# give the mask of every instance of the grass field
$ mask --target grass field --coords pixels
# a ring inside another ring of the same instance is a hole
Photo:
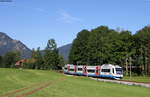
[[[26,70],[10,69],[0,69],[0,97],[4,94],[8,94],[18,89],[29,88],[22,91],[17,92],[6,97],[22,97],[17,95],[19,95],[27,93],[30,94],[26,97],[150,97],[150,88],[146,88],[138,86],[132,86],[117,84],[113,83],[101,82],[95,81],[85,77],[66,76],[62,74],[54,72],[54,71],[31,70]],[[50,82],[47,86],[38,91],[34,91],[34,90],[38,90],[37,87],[39,87],[41,84],[49,82]],[[29,92],[31,91],[35,93],[33,93]],[[26,96],[21,96],[24,97]]]
[[[126,76],[122,79],[125,80],[134,81],[139,82],[143,82],[150,83],[150,75],[149,77],[147,76],[136,76],[128,77],[130,76]]]

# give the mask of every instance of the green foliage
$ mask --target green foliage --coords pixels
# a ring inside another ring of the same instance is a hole
[[[60,55],[59,58],[59,62],[58,69],[62,69],[62,68],[65,64],[65,62],[63,56]]]
[[[3,67],[3,58],[4,57],[0,56],[0,67]]]
[[[73,45],[71,50],[70,53],[69,58],[69,62],[75,64],[87,64],[88,58],[88,46],[87,48],[88,44],[88,41],[87,43],[90,33],[90,32],[86,30],[82,30],[82,31],[78,33],[77,38],[73,41]]]
[[[73,64],[95,65],[110,64],[116,64],[121,66],[126,67],[127,72],[128,72],[127,68],[130,62],[132,65],[139,66],[141,66],[143,69],[144,74],[148,75],[148,64],[150,64],[150,26],[146,26],[142,29],[138,31],[135,35],[132,35],[130,31],[118,31],[111,29],[110,29],[106,26],[100,26],[90,31],[84,30],[78,33],[77,37],[74,39],[71,50],[69,56],[69,62]],[[133,60],[129,60],[130,57]],[[141,72],[135,71],[139,73]]]
[[[148,68],[147,70],[148,66],[147,66],[150,62],[150,26],[145,26],[144,28],[138,31],[137,32],[134,36],[135,41],[135,45],[136,55],[135,53],[136,59],[135,63],[142,66],[142,73],[147,75],[148,73]]]
[[[12,51],[14,52],[9,52],[4,55],[3,58],[3,67],[7,68],[14,67],[15,67],[15,63],[20,60],[21,57],[19,56],[21,56],[19,51]]]
[[[27,67],[33,69],[43,69],[43,62],[44,64],[43,60],[43,56],[42,56],[40,51],[40,47],[38,47],[37,50],[33,49],[32,50],[32,54],[31,58],[32,56],[31,62],[25,64],[26,66]]]
[[[112,50],[113,43],[116,41],[114,40],[117,34],[117,32],[115,32],[115,31],[108,28],[109,27],[102,26],[100,27],[99,27],[95,29],[92,30],[91,33],[88,46],[89,48],[89,54],[90,64],[97,65],[98,65],[106,63],[112,63],[113,60],[112,57],[113,59],[112,55],[113,51]]]
[[[49,70],[47,69],[56,70],[62,69],[62,66],[63,68],[65,62],[64,61],[63,57],[59,55],[57,47],[57,45],[54,39],[50,39],[49,41],[48,39],[48,42],[43,54],[42,53],[40,50],[40,47],[37,48],[37,50],[33,49],[32,50],[32,55],[31,59],[28,59],[28,62],[24,63],[24,67],[23,68],[38,69],[42,69]]]
[[[44,61],[44,69],[51,69],[55,70],[59,68],[59,55],[58,51],[57,46],[54,39],[49,39],[51,40],[48,40],[47,46],[45,50]]]

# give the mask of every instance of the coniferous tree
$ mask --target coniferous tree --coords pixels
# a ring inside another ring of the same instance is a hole
[[[59,56],[57,46],[54,39],[50,39],[50,41],[49,39],[45,50],[44,61],[44,68],[47,69],[56,69],[54,70],[58,69],[59,61]]]

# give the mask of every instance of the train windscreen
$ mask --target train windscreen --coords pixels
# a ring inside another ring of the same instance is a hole
[[[119,74],[123,74],[123,72],[122,68],[116,68],[116,73]]]

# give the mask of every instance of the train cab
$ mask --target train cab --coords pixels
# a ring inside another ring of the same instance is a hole
[[[115,77],[120,79],[123,78],[123,71],[122,67],[121,67],[117,65],[115,67],[115,76],[114,74]]]
[[[105,64],[101,66],[101,73],[100,77],[106,78],[119,79],[123,77],[122,70],[122,68],[120,66],[116,65],[109,64]]]

